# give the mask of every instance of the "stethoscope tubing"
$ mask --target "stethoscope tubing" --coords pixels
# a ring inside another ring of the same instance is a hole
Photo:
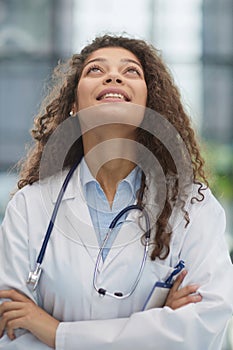
[[[142,274],[145,264],[148,253],[149,247],[150,233],[151,235],[149,216],[145,209],[141,206],[137,204],[134,204],[129,206],[122,209],[111,222],[103,243],[99,250],[95,266],[93,278],[93,285],[95,290],[101,295],[107,295],[116,298],[124,299],[128,297],[133,293],[137,286]],[[118,292],[112,293],[102,288],[97,288],[97,276],[98,268],[103,249],[105,247],[110,234],[116,225],[118,221],[123,215],[132,210],[139,210],[143,213],[146,222],[145,243],[144,253],[141,265],[138,274],[134,283],[129,293],[124,294],[124,296],[122,292]],[[28,276],[27,283],[33,285],[33,289],[34,291],[37,287],[42,271],[41,265],[43,261],[46,251],[47,246],[52,232],[57,214],[63,197],[69,182],[79,163],[78,162],[71,168],[66,176],[58,195],[52,214],[48,227],[46,231],[45,237],[36,261],[36,266],[34,271],[30,271]]]
[[[150,237],[151,234],[149,217],[147,212],[141,205],[135,204],[124,208],[118,213],[109,226],[109,228],[102,245],[99,250],[95,266],[93,278],[93,286],[97,293],[102,296],[106,295],[114,298],[123,300],[127,298],[132,295],[136,288],[139,282],[145,266],[146,260],[148,254]],[[125,294],[119,291],[115,292],[108,292],[106,289],[97,287],[97,277],[98,269],[103,250],[105,247],[109,237],[112,231],[116,225],[119,219],[126,213],[132,210],[140,210],[144,215],[146,221],[145,244],[144,252],[142,260],[139,271],[137,275],[134,283],[131,288],[129,292]]]
[[[52,232],[57,214],[63,197],[66,189],[71,178],[79,163],[77,163],[70,169],[63,183],[58,195],[52,214],[47,230],[45,236],[43,243],[36,262],[41,265],[43,261],[48,243]]]

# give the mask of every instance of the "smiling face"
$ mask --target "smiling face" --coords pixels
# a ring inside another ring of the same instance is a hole
[[[77,103],[74,110],[79,111],[92,106],[108,102],[112,102],[131,103],[143,106],[146,106],[147,94],[147,86],[145,81],[143,69],[137,57],[130,51],[120,47],[106,47],[94,51],[88,58],[85,63],[77,88]]]

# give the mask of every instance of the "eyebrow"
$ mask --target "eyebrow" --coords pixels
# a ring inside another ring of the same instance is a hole
[[[140,63],[132,59],[124,58],[120,60],[120,62],[127,63],[133,63],[137,65],[142,69],[143,69]],[[100,57],[98,58],[96,58],[88,61],[84,66],[84,67],[88,65],[89,63],[98,62],[107,62],[107,59]]]

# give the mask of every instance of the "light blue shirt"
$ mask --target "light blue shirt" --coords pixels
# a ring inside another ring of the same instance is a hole
[[[111,208],[105,194],[98,181],[94,178],[89,169],[84,158],[83,158],[80,164],[80,179],[84,194],[89,210],[92,221],[97,237],[100,246],[102,246],[105,237],[112,221],[119,212],[124,208],[135,203],[137,191],[140,187],[141,177],[141,171],[139,167],[135,167],[127,177],[119,182],[115,196]],[[103,251],[102,258],[105,259],[118,233],[122,223],[124,222],[128,213],[126,213],[118,222],[115,229],[113,230]]]

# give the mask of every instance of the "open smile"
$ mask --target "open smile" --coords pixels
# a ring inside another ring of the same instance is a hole
[[[106,89],[99,93],[99,94],[96,99],[99,101],[108,101],[125,102],[129,102],[130,100],[130,99],[127,93],[121,90],[117,89]]]

